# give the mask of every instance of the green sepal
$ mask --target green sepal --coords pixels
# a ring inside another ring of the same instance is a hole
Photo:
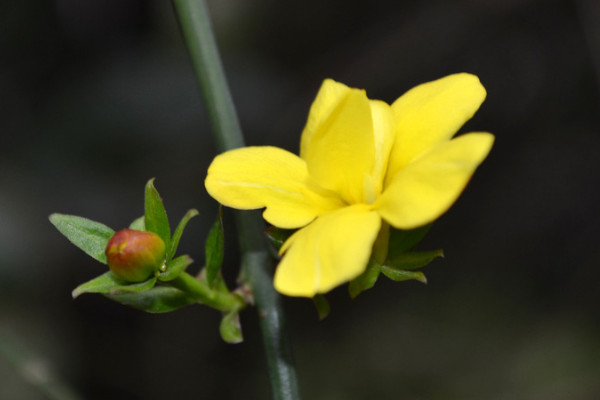
[[[381,267],[381,272],[387,277],[395,281],[417,280],[421,282],[426,284],[427,280],[423,272],[419,271],[412,271],[397,269],[385,265]]]
[[[169,221],[161,198],[153,183],[154,177],[147,182],[145,189],[145,230],[158,234],[164,242],[167,249],[170,249],[170,230]]]
[[[50,222],[73,244],[95,259],[105,264],[107,263],[105,253],[105,249],[109,240],[115,233],[112,229],[103,224],[82,217],[55,213],[49,216]]]
[[[377,280],[381,271],[381,266],[375,262],[376,261],[371,260],[365,271],[359,276],[351,281],[348,286],[350,297],[353,299],[357,297],[360,293],[373,287]]]
[[[185,228],[190,219],[198,215],[200,213],[195,209],[190,209],[184,216],[179,223],[175,230],[171,239],[170,247],[168,248],[167,255],[167,260],[171,260],[174,255],[175,255],[180,239]]]
[[[176,310],[191,304],[196,303],[196,300],[191,296],[176,288],[168,286],[155,286],[154,288],[142,292],[134,293],[125,293],[103,294],[107,297],[112,300],[139,310],[151,313],[164,313]]]
[[[239,316],[239,309],[234,309],[226,313],[225,312],[221,321],[219,330],[222,338],[225,342],[233,344],[240,343],[243,341],[243,337],[241,327]]]
[[[429,264],[437,257],[443,257],[443,251],[441,248],[436,250],[417,252],[409,252],[400,254],[393,258],[388,258],[385,263],[386,266],[398,270],[412,270],[419,269]]]
[[[165,271],[159,273],[158,280],[164,282],[170,281],[176,279],[180,274],[186,270],[188,266],[192,264],[193,262],[192,258],[187,255],[182,255],[167,262]]]
[[[145,216],[141,216],[133,221],[129,226],[129,229],[142,231],[146,231],[145,224]]]
[[[223,230],[222,207],[219,206],[218,216],[209,233],[205,242],[205,268],[206,280],[210,287],[214,287],[215,283],[217,282],[217,278],[220,274],[220,270],[223,262],[224,254],[224,234]]]
[[[112,272],[109,271],[91,280],[80,285],[72,291],[72,297],[75,298],[84,293],[98,293],[107,294],[121,292],[139,292],[151,289],[155,284],[158,279],[154,276],[145,281],[136,283],[131,283],[121,279],[114,275]]]
[[[330,304],[329,303],[325,296],[320,294],[316,294],[312,299],[315,306],[317,310],[319,318],[319,320],[322,320],[328,316],[331,310]]]
[[[432,226],[432,224],[430,224],[411,230],[401,230],[393,228],[390,229],[389,247],[387,259],[392,259],[403,253],[404,253],[414,248],[423,238]]]
[[[297,230],[293,229],[284,229],[278,228],[274,226],[269,226],[264,232],[267,238],[277,253],[281,247],[286,240]]]

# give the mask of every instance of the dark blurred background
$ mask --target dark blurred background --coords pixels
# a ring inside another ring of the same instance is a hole
[[[496,135],[496,145],[457,204],[436,223],[420,247],[427,249],[444,248],[446,257],[425,268],[429,283],[379,281],[375,288],[350,301],[344,286],[329,294],[333,313],[320,323],[310,300],[284,299],[304,399],[551,399],[600,399],[599,183],[600,117],[600,3],[596,0],[524,0],[332,1],[216,0],[208,2],[229,80],[248,144],[280,146],[296,152],[308,109],[323,78],[330,77],[367,90],[370,97],[391,101],[413,86],[460,70],[477,74],[489,92],[485,104],[463,130],[488,130]],[[193,207],[204,213],[190,223],[180,251],[202,261],[203,241],[217,209],[203,188],[204,173],[215,152],[205,111],[170,2],[130,0],[4,0],[0,12],[0,399],[47,399],[31,382],[57,377],[85,399],[268,399],[270,391],[255,310],[245,311],[242,320],[246,341],[239,345],[224,345],[218,334],[219,313],[203,307],[192,307],[164,315],[149,315],[117,305],[100,296],[84,295],[73,302],[69,293],[77,285],[103,272],[105,268],[68,243],[46,220],[52,211],[81,215],[119,229],[143,213],[143,185],[153,176],[173,221]],[[226,256],[225,275],[235,276],[237,257],[233,240]],[[229,240],[235,237],[230,213],[225,214]]]

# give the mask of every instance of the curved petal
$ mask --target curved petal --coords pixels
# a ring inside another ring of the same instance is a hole
[[[387,179],[388,183],[392,180],[396,172],[420,154],[439,142],[451,138],[460,128],[467,121],[472,117],[486,97],[486,91],[476,76],[465,73],[459,73],[417,86],[404,94],[392,104],[397,126],[397,137],[390,158]]]
[[[384,180],[388,163],[389,156],[395,139],[395,126],[394,117],[391,108],[387,103],[377,100],[370,100],[371,112],[372,114],[375,152],[374,157],[374,163],[372,173],[374,187],[374,191],[377,196],[382,192]]]
[[[208,193],[219,202],[227,206],[240,209],[254,209],[267,207],[263,215],[268,222],[282,228],[297,228],[307,224],[320,214],[341,207],[343,203],[337,198],[328,196],[323,192],[319,193],[310,182],[305,162],[296,155],[279,148],[267,146],[263,147],[249,147],[232,150],[217,156],[209,167],[205,183]]]
[[[396,228],[403,229],[412,229],[426,224],[436,219],[450,207],[462,192],[476,168],[485,158],[491,149],[495,137],[488,133],[469,133],[439,144],[409,164],[396,174],[394,179],[374,205],[384,219]]]
[[[347,207],[322,215],[310,224],[293,234],[284,244],[279,252],[286,252],[276,271],[274,279],[275,289],[286,295],[293,296],[312,297],[316,294],[326,292],[341,284],[350,280],[364,272],[371,254],[373,244],[376,238],[381,225],[381,219],[378,214],[365,205],[356,205]]]
[[[325,122],[336,108],[345,98],[351,90],[348,86],[330,79],[325,79],[322,84],[310,108],[308,119],[302,133],[300,147],[300,157],[304,159],[307,150],[314,135]]]
[[[373,124],[369,100],[363,90],[349,88],[331,80],[325,80],[311,108],[307,124],[303,132],[301,144],[301,156],[306,162],[310,174],[320,186],[337,193],[349,204],[364,202],[364,180],[366,175],[370,175],[374,162],[374,151]]]

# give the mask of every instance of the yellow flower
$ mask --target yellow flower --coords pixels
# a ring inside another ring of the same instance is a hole
[[[381,101],[368,99],[364,90],[354,89],[329,79],[324,81],[310,110],[308,120],[302,134],[299,157],[285,150],[274,147],[249,147],[232,150],[217,156],[209,167],[205,185],[210,195],[224,205],[240,209],[266,208],[263,215],[268,222],[280,228],[301,228],[286,241],[279,252],[284,255],[274,276],[275,289],[286,295],[311,297],[318,293],[323,293],[363,273],[370,258],[374,243],[384,222],[398,229],[411,229],[430,223],[446,211],[459,196],[476,168],[488,154],[494,141],[493,135],[484,132],[468,133],[452,139],[459,128],[472,117],[485,98],[486,92],[475,75],[460,73],[417,86],[396,100],[391,106]]]

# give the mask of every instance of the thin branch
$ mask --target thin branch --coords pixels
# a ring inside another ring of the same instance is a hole
[[[257,213],[240,211],[236,215],[243,262],[243,275],[252,287],[260,320],[274,400],[295,400],[300,399],[295,369],[292,359],[291,345],[286,330],[280,295],[275,292],[272,282],[273,263],[267,250],[263,230],[264,226]],[[213,131],[219,150],[224,151],[244,146],[244,140],[220,59],[212,30],[207,8],[204,0],[173,0],[173,2],[198,80],[213,127]]]

